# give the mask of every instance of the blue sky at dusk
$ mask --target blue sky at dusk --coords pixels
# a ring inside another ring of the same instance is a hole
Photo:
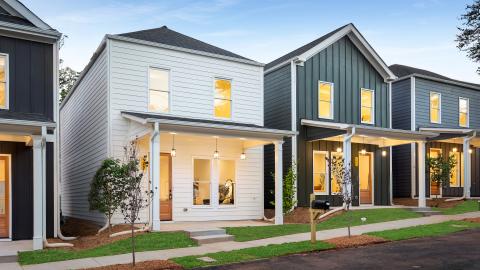
[[[458,51],[454,42],[460,15],[464,12],[465,6],[474,0],[451,0],[353,1],[274,1],[270,0],[260,1],[225,0],[207,1],[187,1],[181,0],[169,1],[85,0],[81,1],[61,0],[23,0],[24,4],[52,26],[68,36],[61,51],[61,57],[65,60],[65,64],[79,71],[85,66],[105,34],[115,34],[158,27],[165,25],[174,30],[258,61],[266,63],[342,25],[353,22],[383,59],[389,64],[399,63],[427,69],[454,78],[480,83],[480,76],[475,73],[477,65],[466,58],[465,54]]]

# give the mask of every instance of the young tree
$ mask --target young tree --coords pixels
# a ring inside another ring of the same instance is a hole
[[[331,168],[332,175],[336,181],[342,195],[342,198],[346,214],[349,218],[348,227],[347,225],[348,233],[348,237],[351,237],[351,230],[352,218],[349,212],[350,211],[350,207],[353,201],[352,190],[351,164],[345,164],[343,157],[334,156],[329,163]]]
[[[283,205],[282,210],[283,214],[285,214],[289,213],[293,210],[296,203],[295,196],[295,183],[297,178],[296,174],[294,170],[295,165],[291,165],[293,166],[290,166],[283,180]],[[273,179],[275,179],[275,174],[271,173]],[[275,201],[271,201],[271,205],[275,205]],[[274,190],[270,190],[271,193],[274,194]]]
[[[124,148],[125,154],[125,160],[123,166],[123,173],[122,187],[125,193],[125,199],[121,202],[120,207],[122,213],[124,217],[125,222],[130,225],[131,233],[132,257],[132,263],[135,267],[135,239],[134,235],[135,229],[135,222],[139,220],[139,215],[140,211],[149,206],[149,198],[154,193],[150,190],[143,190],[142,185],[143,172],[139,168],[140,163],[138,155],[138,143],[136,139]]]
[[[430,181],[436,184],[440,188],[448,186],[452,175],[452,171],[456,164],[457,163],[455,158],[452,154],[448,157],[444,157],[442,154],[437,157],[427,157],[426,162],[427,168],[429,168],[430,174]],[[438,201],[436,204],[438,205]]]
[[[121,188],[122,168],[119,160],[111,159],[107,159],[102,162],[101,166],[97,171],[91,184],[88,198],[90,210],[97,210],[107,216],[109,232],[111,229],[111,218],[120,205],[123,200],[123,191]]]
[[[461,15],[460,19],[462,22],[462,26],[457,29],[461,32],[457,36],[456,40],[458,48],[463,51],[467,51],[467,56],[475,62],[480,63],[480,0],[475,0],[472,5],[467,5],[466,9],[466,13]],[[476,72],[480,74],[480,67],[478,67]]]
[[[78,78],[80,74],[80,73],[74,70],[69,67],[62,67],[63,62],[62,58],[60,61],[60,65],[61,67],[59,71],[59,92],[60,98],[59,102],[61,103],[68,94]]]

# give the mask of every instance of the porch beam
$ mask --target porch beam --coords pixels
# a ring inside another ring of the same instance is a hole
[[[463,139],[463,145],[464,165],[464,172],[463,170],[464,178],[464,197],[466,198],[470,198],[471,196],[471,166],[471,160],[470,147],[471,137],[467,137]]]
[[[151,147],[150,162],[151,171],[151,175],[150,179],[152,187],[153,195],[151,207],[152,211],[151,215],[152,223],[152,231],[160,231],[160,198],[159,194],[160,192],[159,188],[160,172],[160,143],[159,124],[155,122],[154,127],[154,131],[152,134],[150,142]]]
[[[283,224],[283,145],[284,141],[274,141],[275,149],[275,225],[279,225]]]
[[[425,143],[426,142],[422,141],[417,143],[418,145],[418,184],[419,188],[418,193],[418,207],[421,208],[425,208],[426,206],[426,177],[425,179],[426,171],[426,165],[425,167],[426,159]]]

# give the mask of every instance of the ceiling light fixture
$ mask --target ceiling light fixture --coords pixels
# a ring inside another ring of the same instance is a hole
[[[176,157],[175,141],[175,134],[177,133],[171,133],[172,135],[172,148],[170,153],[172,157]]]
[[[218,159],[219,158],[218,145],[218,137],[215,137],[215,143],[216,145],[215,150],[213,155],[214,159]]]

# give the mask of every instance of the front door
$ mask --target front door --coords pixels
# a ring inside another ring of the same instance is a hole
[[[441,194],[440,190],[440,186],[438,183],[431,181],[430,182],[430,194],[436,196],[440,195]],[[438,158],[442,153],[442,149],[432,148],[430,148],[429,155],[432,158]]]
[[[9,203],[9,193],[10,187],[9,189],[10,179],[10,161],[8,156],[0,156],[0,238],[9,238],[9,218],[10,214]]]
[[[373,157],[372,153],[367,153],[363,155],[361,153],[359,156],[359,174],[360,196],[360,204],[372,204],[372,190],[373,190],[372,186],[373,178],[372,174],[373,162]]]
[[[160,157],[160,164],[161,168],[160,179],[160,221],[167,221],[172,220],[172,178],[171,169],[172,171],[171,154],[162,153]]]

